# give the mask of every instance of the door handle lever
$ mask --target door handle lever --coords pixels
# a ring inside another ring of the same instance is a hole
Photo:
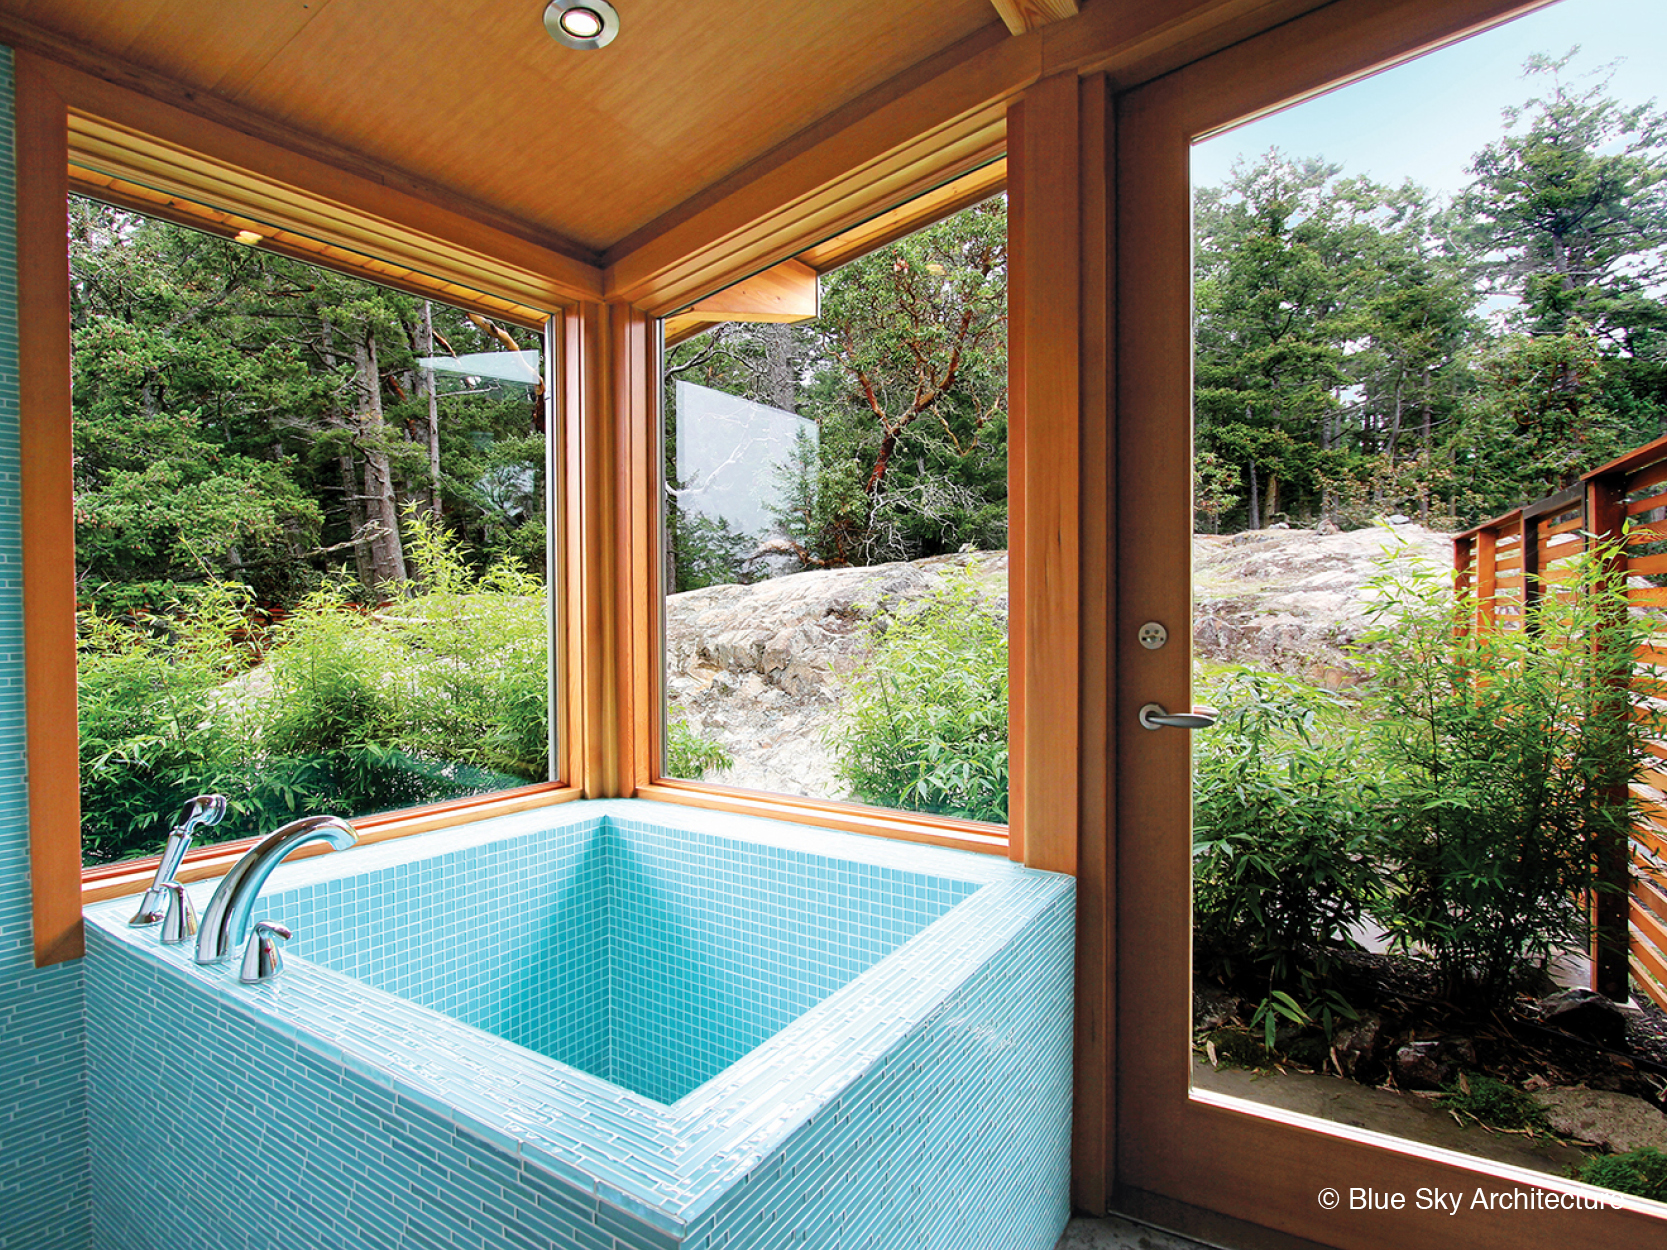
[[[1208,708],[1198,708],[1186,713],[1169,714],[1159,703],[1152,702],[1141,707],[1138,716],[1140,724],[1149,731],[1165,727],[1188,729],[1203,729],[1212,726],[1216,720],[1216,711]]]

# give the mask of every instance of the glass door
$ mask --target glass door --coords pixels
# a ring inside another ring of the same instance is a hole
[[[1564,427],[1525,425],[1524,358],[1578,351],[1547,384],[1559,401],[1584,377],[1635,368],[1624,350],[1608,355],[1563,278],[1536,278],[1540,246],[1512,215],[1511,189],[1540,154],[1607,98],[1553,47],[1528,81],[1501,76],[1523,110],[1499,124],[1496,104],[1478,105],[1483,134],[1447,191],[1432,191],[1442,144],[1461,146],[1469,133],[1438,88],[1450,81],[1480,96],[1481,65],[1509,56],[1475,41],[1334,94],[1281,117],[1283,152],[1249,128],[1213,140],[1243,146],[1237,161],[1195,141],[1331,81],[1361,76],[1394,36],[1408,54],[1486,16],[1410,4],[1329,9],[1122,97],[1119,110],[1120,339],[1119,648],[1119,1170],[1130,1208],[1161,1216],[1173,1200],[1335,1245],[1508,1244],[1526,1229],[1594,1246],[1649,1218],[1629,1198],[1566,1180],[1570,1172],[1610,1186],[1625,1151],[1592,1152],[1553,1128],[1557,1087],[1573,1061],[1544,1059],[1557,1037],[1542,1030],[1516,1045],[1509,1012],[1543,1030],[1555,983],[1581,977],[1573,877],[1544,888],[1540,930],[1496,956],[1507,910],[1483,911],[1476,891],[1584,858],[1499,833],[1471,858],[1464,899],[1429,895],[1450,865],[1424,863],[1398,802],[1411,803],[1417,762],[1405,749],[1419,667],[1449,665],[1438,720],[1479,690],[1490,696],[1492,731],[1534,737],[1525,716],[1507,713],[1505,668],[1453,676],[1453,540],[1500,510],[1499,491],[1550,497],[1643,431],[1595,401]],[[1542,620],[1533,616],[1536,580],[1520,557],[1496,596],[1511,644],[1594,635],[1560,608],[1578,599],[1572,516],[1555,513],[1527,544],[1559,569]],[[1137,728],[1144,705],[1183,713],[1209,696],[1220,714],[1213,729]],[[1571,4],[1537,17],[1553,39],[1570,20],[1597,35],[1617,6]],[[1483,803],[1445,775],[1418,796],[1421,812]],[[1426,188],[1371,175],[1399,142]],[[1489,931],[1455,958],[1440,936],[1466,919]],[[1329,126],[1352,150],[1297,149]],[[1646,1082],[1616,1093],[1660,1114]],[[1594,1057],[1586,1093],[1614,1070]],[[1632,267],[1642,273],[1659,244],[1646,241]],[[1398,577],[1422,551],[1431,571]],[[1491,38],[1536,38],[1526,23]],[[1594,459],[1573,465],[1569,440]]]

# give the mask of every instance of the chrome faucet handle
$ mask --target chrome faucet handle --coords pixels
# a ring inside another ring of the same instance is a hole
[[[160,887],[168,897],[166,914],[162,922],[161,943],[171,945],[180,944],[192,939],[197,932],[197,918],[194,908],[184,885],[176,881],[168,881]]]
[[[227,800],[222,794],[198,795],[183,805],[175,825],[170,831],[152,883],[143,896],[135,913],[128,923],[132,927],[150,926],[163,920],[168,901],[165,886],[174,880],[197,827],[218,825],[227,810]]]
[[[273,978],[282,971],[283,964],[279,940],[288,940],[294,935],[290,929],[276,922],[261,920],[255,923],[244,952],[240,976],[242,982],[252,984]]]

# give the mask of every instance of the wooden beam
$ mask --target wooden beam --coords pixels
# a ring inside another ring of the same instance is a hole
[[[285,230],[459,284],[463,288],[507,297],[548,312],[599,290],[599,274],[591,266],[348,175],[139,96],[53,66],[56,85],[69,88],[70,161],[81,170],[150,187],[189,202],[208,205]]]
[[[70,192],[221,237],[234,238],[244,231],[260,236],[259,248],[506,321],[530,329],[542,329],[549,316],[542,308],[495,296],[384,258],[361,254],[317,238],[138,183],[70,165]],[[497,285],[488,276],[483,284]]]
[[[67,218],[67,135],[64,104],[34,58],[19,54],[15,60],[16,207],[21,499],[27,765],[34,951],[38,966],[80,957],[83,951],[80,888],[81,861],[76,683],[75,561],[73,511]]]
[[[1079,11],[1077,0],[992,0],[993,5],[1011,33],[1018,36],[1052,23],[1076,16]]]
[[[664,323],[665,347],[671,347],[715,325],[728,322],[747,323],[797,323],[817,317],[819,309],[818,273],[800,260],[789,259],[731,285],[692,305],[685,311],[666,318]]]
[[[1116,1179],[1115,1141],[1105,1127],[1115,1122],[1116,1021],[1115,1017],[1116,857],[1113,789],[1117,727],[1110,718],[1117,660],[1113,615],[1116,570],[1113,531],[1115,448],[1111,433],[1115,379],[1115,129],[1110,86],[1104,75],[1081,80],[1079,117],[1081,222],[1079,521],[1079,686],[1077,709],[1079,729],[1077,898],[1072,1205],[1098,1215],[1109,1209]]]
[[[800,260],[789,259],[699,301],[690,307],[689,313],[710,320],[789,323],[816,317],[818,310],[819,297],[816,272]]]
[[[1010,689],[1020,713],[1009,732],[1013,779],[1010,818],[1016,851],[1030,867],[1076,873],[1079,775],[1078,691],[1079,480],[1064,468],[1080,466],[1080,306],[1081,274],[1078,79],[1068,72],[1043,81],[1030,90],[1011,120],[1013,192],[1010,199],[1010,341],[1016,349],[1010,389],[1009,471],[1012,631]]]
[[[807,249],[795,258],[819,273],[826,273],[999,193],[1006,187],[1008,161],[1003,156],[951,180],[903,204]]]
[[[621,661],[620,587],[626,567],[618,530],[621,476],[613,354],[617,345],[611,306],[588,300],[565,317],[568,393],[565,426],[575,489],[569,505],[569,548],[578,579],[569,639],[581,640],[568,686],[568,701],[577,705],[578,772],[573,779],[587,799],[621,796],[623,734],[617,684]]]
[[[131,182],[259,220],[315,239],[548,311],[600,294],[601,274],[595,266],[429,200],[206,119],[181,108],[50,61],[37,62],[70,112],[69,159],[81,170]]]

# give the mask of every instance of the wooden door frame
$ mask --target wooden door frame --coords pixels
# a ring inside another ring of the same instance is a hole
[[[1571,1248],[1653,1244],[1667,1229],[1652,1205],[1571,1182],[1190,1088],[1190,745],[1184,733],[1134,730],[1138,706],[1154,700],[1172,708],[1191,705],[1191,242],[1189,152],[1192,141],[1272,109],[1355,79],[1538,6],[1518,0],[1340,0],[1118,97],[1116,118],[1117,320],[1115,699],[1116,755],[1116,1206],[1176,1224],[1190,1211],[1205,1211],[1341,1250],[1440,1245],[1501,1249],[1530,1242]],[[1468,1205],[1476,1190],[1616,1197],[1623,1209],[1491,1211]],[[1407,1195],[1404,1210],[1349,1211],[1347,1192],[1361,1186]],[[1420,1186],[1464,1193],[1464,1209],[1449,1217],[1415,1209]],[[1133,645],[1141,622],[1166,623],[1172,642],[1157,652]],[[1324,1210],[1318,1196],[1328,1187],[1342,1191],[1342,1209]]]

